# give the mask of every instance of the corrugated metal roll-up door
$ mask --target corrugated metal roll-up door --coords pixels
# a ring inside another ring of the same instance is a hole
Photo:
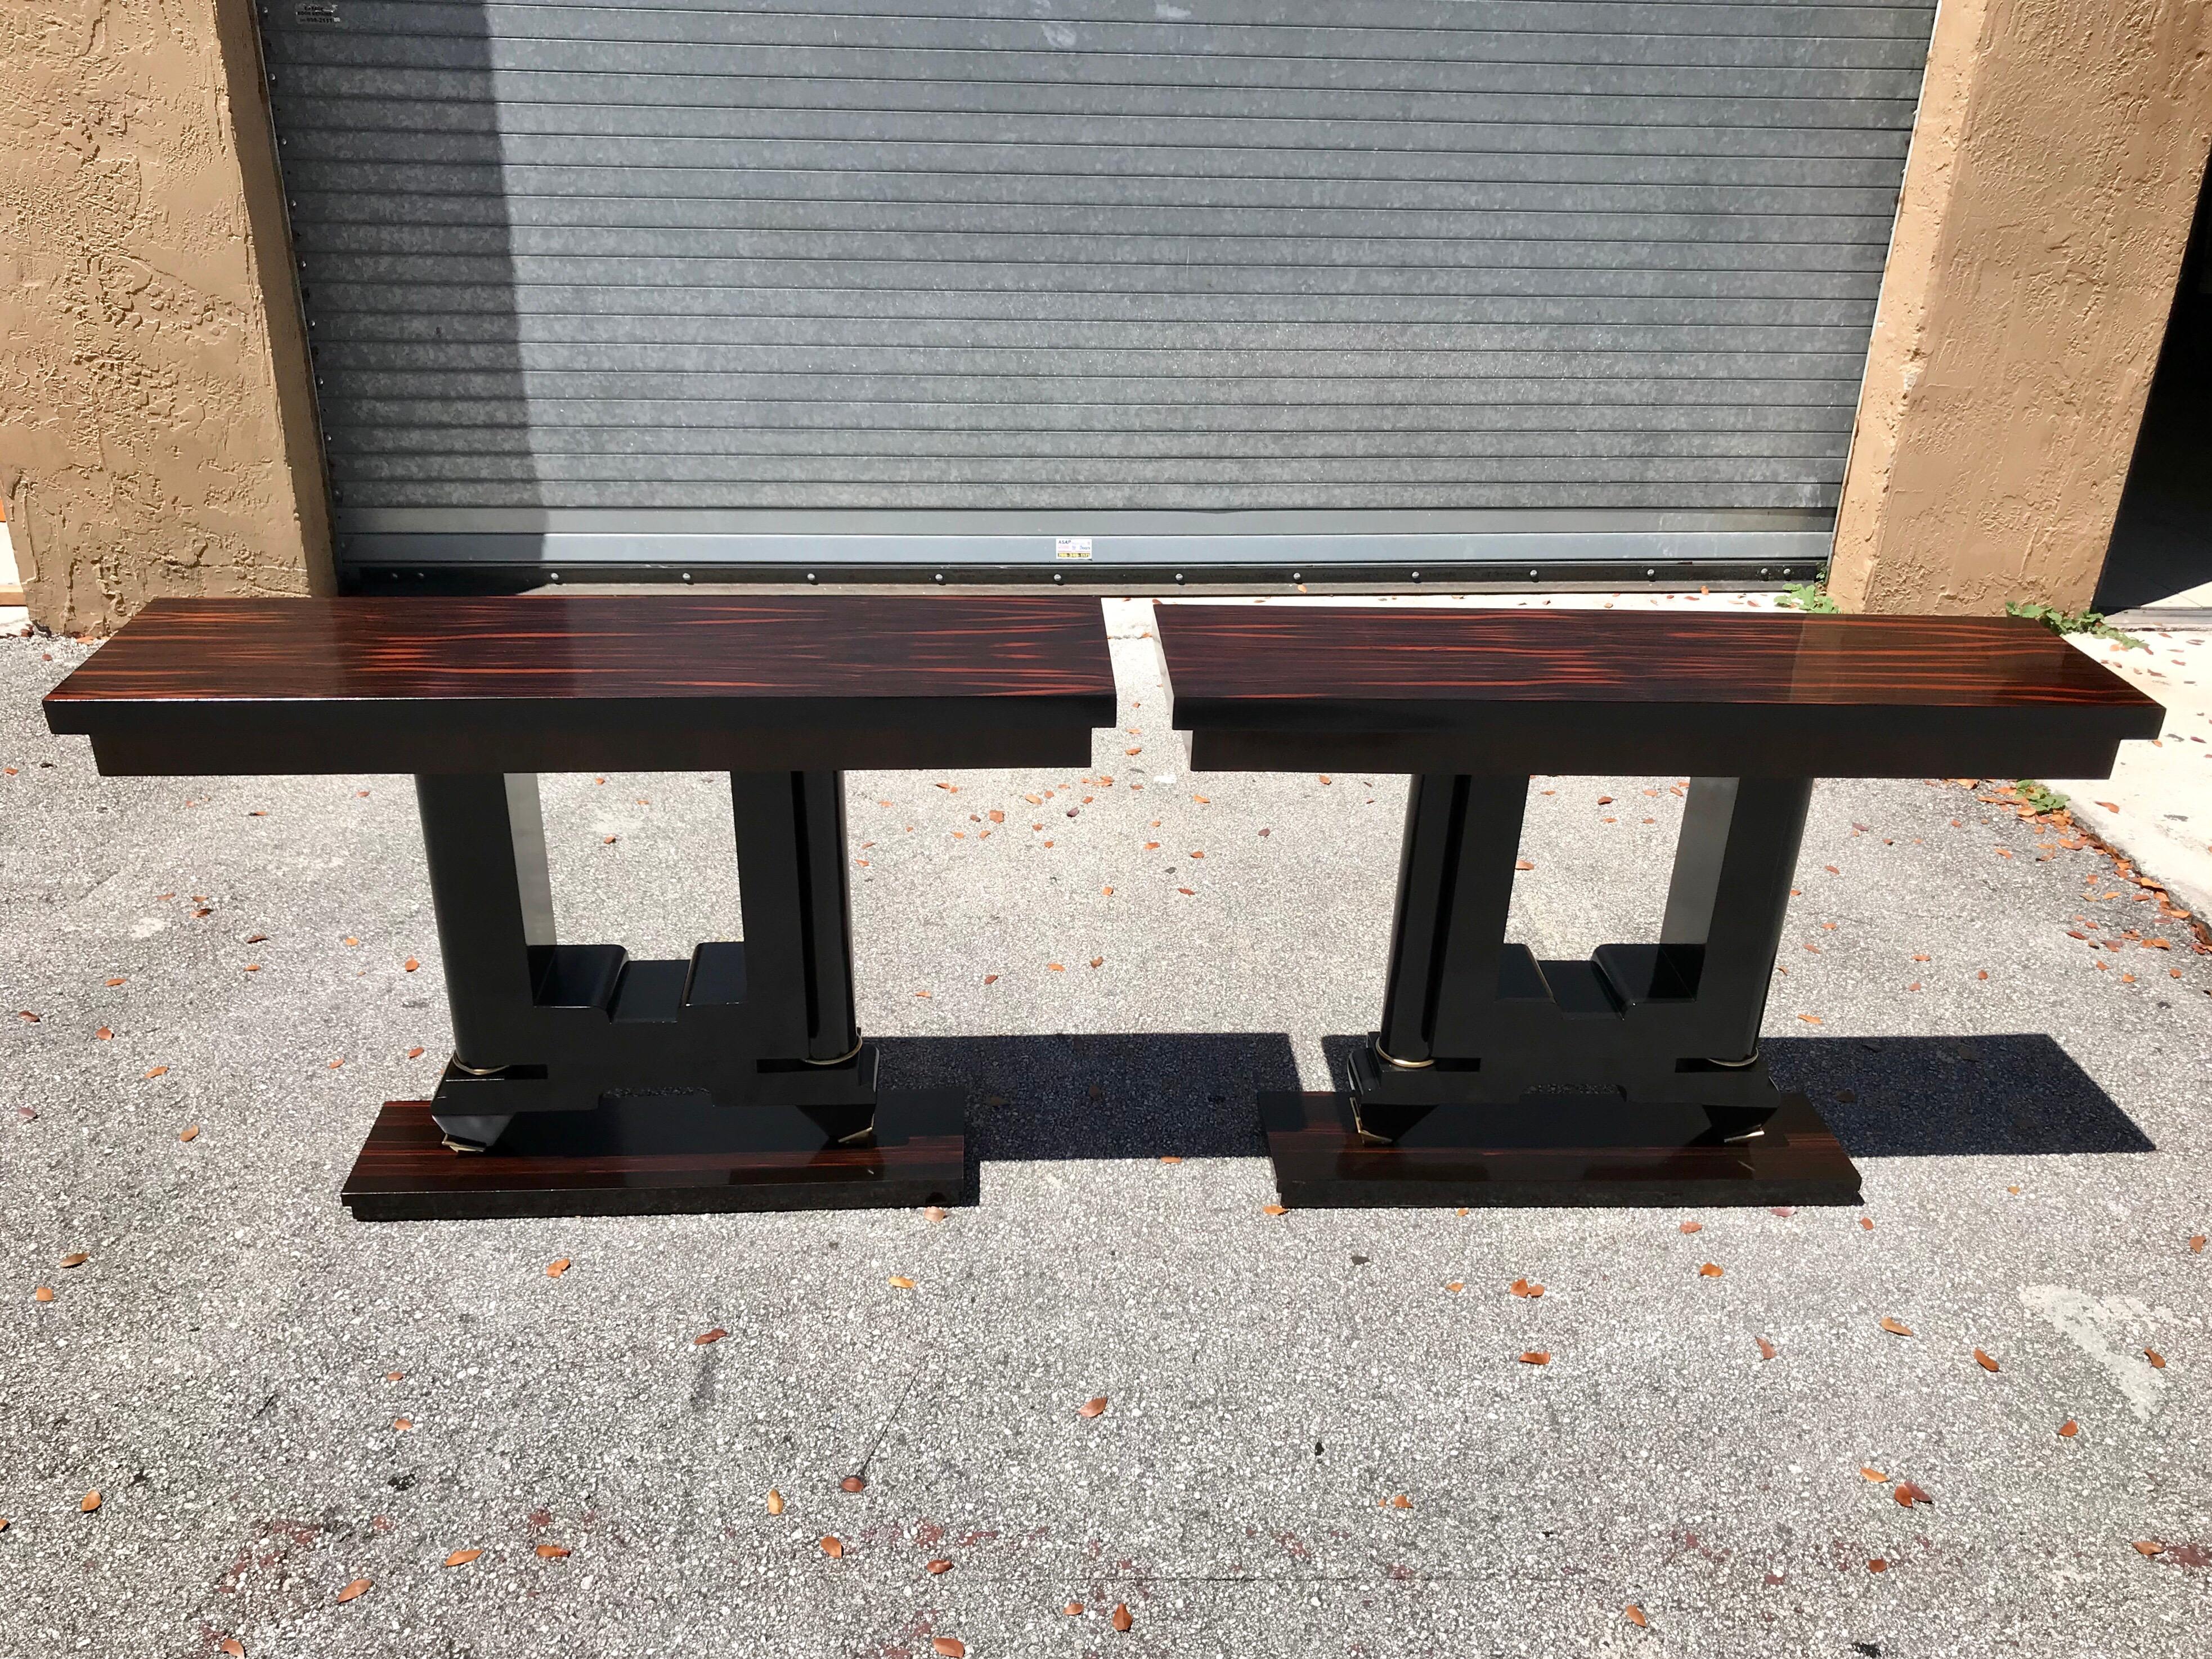
[[[587,5],[562,0],[276,0],[263,11],[267,59],[344,565],[358,573],[472,563],[633,566],[1171,562],[1181,566],[1719,561],[1808,567],[1825,555],[1931,25],[1928,0],[674,0]]]

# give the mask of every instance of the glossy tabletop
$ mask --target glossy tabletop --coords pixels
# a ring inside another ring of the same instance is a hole
[[[1076,597],[718,597],[681,594],[154,601],[45,700],[52,730],[90,735],[102,771],[115,774],[551,771],[590,769],[756,770],[1089,763],[1091,731],[1115,720],[1115,685],[1099,601]]]
[[[1193,765],[1201,769],[1791,775],[2106,775],[2119,741],[2158,735],[2160,706],[2041,625],[2015,618],[1795,616],[1629,611],[1166,604],[1156,608],[1178,728],[1192,732]]]

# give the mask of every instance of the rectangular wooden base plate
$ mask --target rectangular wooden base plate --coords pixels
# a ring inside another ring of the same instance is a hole
[[[587,1113],[546,1113],[519,1118],[492,1152],[459,1154],[446,1148],[427,1101],[386,1102],[340,1194],[357,1220],[370,1221],[880,1207],[964,1202],[964,1090],[884,1091],[877,1110],[875,1145],[848,1147],[825,1144],[822,1130],[793,1108],[723,1108],[679,1097],[630,1097]]]
[[[1540,1109],[1440,1108],[1395,1146],[1367,1144],[1356,1133],[1349,1094],[1262,1092],[1260,1104],[1281,1200],[1291,1208],[1415,1206],[1671,1206],[1681,1205],[1843,1205],[1860,1201],[1860,1174],[1803,1094],[1786,1094],[1759,1139],[1740,1145],[1698,1145],[1705,1115],[1698,1109],[1633,1107],[1617,1102],[1547,1103]]]

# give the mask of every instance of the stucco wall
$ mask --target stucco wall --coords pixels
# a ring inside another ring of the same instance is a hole
[[[45,0],[10,7],[0,59],[0,482],[34,621],[58,630],[100,630],[159,594],[297,593],[328,588],[330,559],[319,461],[247,0]]]
[[[2095,586],[2154,368],[2212,133],[2212,0],[1942,0],[1875,326],[1835,542],[1830,591],[1847,610],[1997,612],[2013,597],[2085,605]]]

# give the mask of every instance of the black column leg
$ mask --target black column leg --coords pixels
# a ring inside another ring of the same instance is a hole
[[[1754,1060],[1811,793],[1811,779],[1698,778],[1691,785],[1660,939],[1667,971],[1695,1002],[1695,1036],[1708,1058],[1724,1066]]]
[[[1426,775],[1413,778],[1409,798],[1378,1054],[1384,1062],[1401,1069],[1418,1069],[1433,1063],[1440,1024],[1456,1001],[1494,998],[1528,785],[1527,778]]]
[[[530,1011],[555,945],[555,930],[536,775],[421,775],[416,783],[455,1043],[454,1065],[469,1075],[486,1075],[535,1057],[527,1051]],[[444,1115],[439,1125],[460,1139],[486,1146],[497,1139],[509,1116]]]

